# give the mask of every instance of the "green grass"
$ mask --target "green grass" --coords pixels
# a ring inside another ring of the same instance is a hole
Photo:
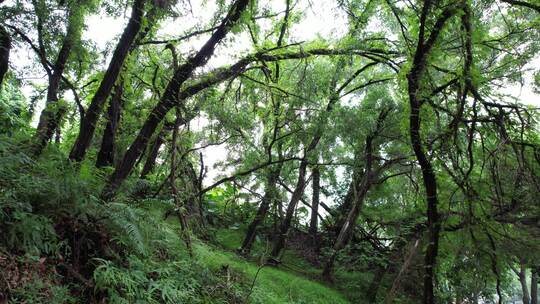
[[[218,229],[215,235],[217,245],[209,244],[195,239],[193,243],[194,257],[200,264],[204,265],[214,272],[222,272],[228,268],[232,275],[240,277],[238,283],[244,284],[248,291],[253,283],[254,284],[247,303],[275,304],[288,303],[339,304],[349,302],[341,293],[317,281],[303,275],[297,271],[293,271],[289,269],[266,266],[259,270],[258,264],[254,261],[249,261],[236,255],[234,251],[239,245],[243,236],[243,230],[225,229]],[[292,263],[305,274],[312,275],[319,274],[320,270],[315,268],[292,253],[287,253],[284,263]],[[172,231],[179,231],[178,219],[170,217],[164,224],[170,227]],[[264,252],[266,243],[258,242],[255,246],[254,251],[260,253]],[[154,216],[159,216],[157,211]]]
[[[337,303],[349,303],[340,293],[318,282],[313,281],[299,275],[294,274],[281,269],[267,266],[261,269],[254,286],[253,291],[249,299],[249,303]],[[197,242],[194,247],[195,251],[195,257],[212,269],[217,271],[227,266],[235,272],[241,274],[250,285],[259,268],[256,264],[244,260],[233,253],[222,251],[213,246],[208,245],[201,242]]]

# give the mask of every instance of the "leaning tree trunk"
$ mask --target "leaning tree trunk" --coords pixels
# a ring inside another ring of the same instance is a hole
[[[96,92],[93,97],[84,117],[82,118],[78,136],[71,150],[69,157],[71,161],[82,161],[92,140],[98,120],[101,114],[103,106],[111,92],[120,73],[121,69],[138,34],[141,28],[142,23],[145,0],[134,0],[130,19],[117,45],[105,74]]]
[[[306,182],[306,172],[308,164],[308,160],[304,158],[301,162],[299,169],[297,184],[290,201],[286,211],[285,217],[280,225],[279,232],[274,242],[271,254],[272,258],[276,263],[283,248],[284,248],[287,235],[293,219],[296,208],[298,203],[302,197],[304,190]]]
[[[58,102],[58,96],[60,84],[69,57],[72,49],[79,39],[82,27],[80,23],[80,12],[75,8],[70,11],[70,14],[66,34],[64,38],[56,60],[49,75],[49,80],[45,107],[41,113],[36,132],[34,135],[32,149],[35,156],[40,155],[47,144],[53,136],[55,131],[58,126],[63,115],[64,110]]]
[[[318,167],[314,167],[312,174],[312,196],[311,213],[309,233],[311,237],[313,246],[316,246],[317,242],[318,220],[319,195],[320,193],[320,172]]]
[[[115,196],[118,188],[131,172],[136,161],[140,156],[147,144],[149,139],[154,133],[159,124],[174,105],[182,101],[194,92],[185,92],[186,96],[180,96],[180,88],[184,82],[190,78],[196,68],[205,65],[214,52],[216,45],[223,40],[230,29],[240,18],[241,14],[247,7],[249,0],[236,0],[228,14],[210,38],[196,54],[190,58],[176,70],[165,91],[161,99],[158,103],[152,110],[136,138],[111,176],[101,195],[102,199],[109,200]],[[194,91],[204,89],[197,86]]]
[[[393,282],[390,290],[386,295],[384,303],[389,304],[394,303],[394,296],[400,285],[404,275],[407,270],[410,266],[418,248],[421,239],[416,239],[414,243],[411,247],[408,254],[403,263],[401,268]]]
[[[366,195],[369,189],[370,185],[369,178],[365,178],[359,186],[357,190],[357,195],[353,203],[352,209],[349,212],[346,220],[336,240],[332,249],[332,253],[326,262],[323,269],[322,275],[324,279],[328,281],[332,281],[332,274],[334,263],[338,253],[346,246],[349,241],[363,204]],[[368,175],[372,174],[369,171]]]
[[[0,26],[0,87],[2,86],[3,80],[8,69],[10,51],[11,49],[11,39],[9,34],[5,29],[4,27]]]
[[[164,142],[164,139],[167,132],[167,126],[163,126],[161,130],[158,134],[155,139],[152,143],[148,148],[148,154],[142,170],[140,176],[141,179],[145,179],[153,170],[155,166],[159,151]]]
[[[356,152],[355,159],[364,159],[363,174],[360,178],[358,173],[353,175],[352,186],[347,193],[351,193],[350,200],[351,207],[346,218],[341,227],[333,247],[332,253],[326,262],[322,274],[323,278],[328,281],[332,281],[332,276],[333,266],[338,253],[347,245],[353,233],[356,222],[358,218],[366,196],[373,183],[377,182],[378,177],[386,164],[378,168],[374,169],[374,151],[379,148],[374,141],[383,127],[385,120],[391,109],[383,109],[379,114],[377,121],[375,130],[366,137],[363,153]]]
[[[100,150],[98,153],[96,163],[96,167],[100,168],[101,167],[110,166],[114,164],[114,158],[116,150],[116,136],[121,113],[122,105],[123,84],[121,81],[116,87],[114,94],[111,97],[108,109],[108,117],[107,124],[102,137],[102,142]]]
[[[249,255],[256,236],[257,228],[264,220],[272,203],[275,202],[276,194],[277,190],[276,186],[280,173],[282,164],[278,164],[275,168],[270,168],[269,171],[265,188],[265,193],[262,199],[261,203],[253,220],[248,227],[246,234],[241,247],[239,251],[243,255]]]
[[[337,213],[335,217],[335,223],[332,230],[336,238],[341,228],[344,224],[346,220],[348,212],[351,208],[353,204],[354,198],[354,189],[356,186],[357,180],[359,180],[361,176],[361,172],[356,172],[360,169],[354,170],[352,180],[349,185],[347,192],[344,198],[342,203],[337,207]]]
[[[302,196],[304,191],[306,181],[305,178],[308,161],[310,155],[317,147],[323,134],[328,121],[328,114],[332,112],[335,105],[340,100],[340,94],[355,77],[371,65],[369,64],[357,71],[353,77],[348,79],[340,87],[336,89],[339,74],[345,66],[345,60],[340,60],[336,68],[336,72],[331,82],[330,87],[333,93],[331,95],[322,115],[321,119],[316,126],[314,134],[304,151],[304,155],[300,165],[297,183],[296,187],[293,193],[287,209],[285,217],[281,223],[279,232],[274,241],[270,262],[277,263],[279,255],[284,247],[286,238],[293,219],[296,207]]]

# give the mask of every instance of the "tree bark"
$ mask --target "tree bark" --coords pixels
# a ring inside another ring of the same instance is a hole
[[[263,197],[260,205],[254,218],[248,227],[247,231],[240,250],[240,254],[248,256],[250,252],[256,236],[257,228],[263,221],[266,216],[270,207],[275,200],[276,196],[277,189],[276,185],[281,171],[282,164],[277,164],[275,168],[270,168],[269,171],[265,188],[265,193]]]
[[[67,29],[60,49],[51,70],[48,74],[49,81],[47,91],[45,106],[41,114],[37,128],[36,133],[34,134],[32,150],[35,156],[39,156],[47,144],[53,136],[55,131],[58,126],[63,115],[64,109],[58,103],[58,96],[60,83],[69,57],[72,49],[79,39],[81,30],[78,8],[72,8],[69,13]]]
[[[297,205],[301,198],[303,194],[306,182],[306,172],[308,164],[308,160],[304,158],[300,164],[297,183],[288,206],[286,210],[285,216],[280,226],[278,235],[276,237],[271,254],[272,259],[277,260],[281,251],[285,245],[285,241],[287,237],[289,229],[291,225]]]
[[[172,195],[175,203],[175,207],[180,222],[181,228],[181,234],[187,247],[190,256],[193,257],[193,252],[190,235],[189,234],[189,228],[187,220],[184,211],[184,207],[179,198],[179,194],[176,185],[176,154],[177,146],[178,130],[181,124],[181,117],[179,111],[177,110],[171,145],[171,167],[170,171],[169,180],[171,188]]]
[[[309,233],[312,239],[313,245],[316,246],[317,239],[318,225],[318,209],[319,205],[320,183],[320,172],[318,167],[314,167],[312,173],[312,194],[311,215]]]
[[[503,302],[503,298],[501,288],[501,277],[499,272],[499,268],[497,264],[497,247],[495,241],[495,240],[491,235],[486,228],[486,234],[490,243],[491,250],[490,254],[491,264],[491,269],[494,274],[496,278],[496,290],[498,298],[498,304],[502,304]]]
[[[402,266],[394,281],[390,290],[387,294],[384,302],[385,304],[389,304],[394,302],[394,296],[401,283],[402,278],[405,272],[409,267],[415,255],[420,242],[418,238],[411,247],[409,251],[409,253]]]
[[[354,203],[356,194],[355,190],[363,177],[362,168],[361,166],[358,166],[353,169],[352,181],[349,184],[347,192],[344,198],[342,203],[338,206],[337,211],[334,217],[335,219],[335,223],[332,228],[332,232],[335,239],[339,234],[341,229],[344,225],[347,219],[348,213],[351,209]],[[355,163],[360,161],[359,156],[355,158]]]
[[[538,269],[534,269],[534,267],[531,271],[531,304],[538,304]]]
[[[130,19],[117,45],[105,74],[96,92],[93,97],[89,107],[81,121],[80,130],[77,138],[70,152],[69,159],[78,162],[83,160],[88,148],[90,145],[95,131],[97,122],[101,114],[104,103],[109,96],[114,85],[120,73],[121,69],[140,30],[142,22],[145,0],[134,0]]]
[[[365,163],[364,170],[364,174],[360,180],[361,181],[354,181],[352,205],[334,244],[332,249],[332,253],[326,262],[323,269],[322,276],[327,281],[332,281],[332,273],[335,260],[339,251],[343,249],[348,243],[366,196],[373,181],[373,177],[374,173],[372,169],[373,161],[373,142],[374,136],[370,134],[366,139],[364,154]]]
[[[157,157],[158,157],[159,151],[164,141],[165,135],[167,132],[166,126],[163,126],[161,130],[156,137],[154,141],[148,148],[148,154],[144,165],[140,175],[140,179],[145,179],[154,169]]]
[[[118,188],[131,172],[134,164],[146,146],[149,139],[153,134],[158,125],[173,106],[177,104],[193,94],[191,91],[184,91],[185,97],[180,94],[180,88],[185,81],[190,78],[194,70],[199,67],[205,65],[214,52],[216,45],[223,40],[233,24],[239,20],[242,13],[247,7],[249,0],[236,0],[228,14],[217,29],[199,51],[176,70],[161,99],[151,112],[138,135],[111,176],[101,195],[103,199],[108,200],[114,197]],[[193,90],[198,92],[204,88],[194,86]]]
[[[367,301],[367,303],[377,303],[377,296],[379,292],[380,287],[383,280],[388,271],[390,270],[391,265],[389,262],[389,264],[382,266],[378,266],[376,270],[374,271],[374,275],[367,290],[366,296],[365,297]]]
[[[421,133],[420,109],[422,104],[419,97],[421,84],[421,79],[425,71],[427,58],[447,20],[456,13],[455,7],[450,7],[445,10],[437,20],[431,31],[430,35],[426,38],[426,20],[433,4],[431,0],[425,0],[420,19],[420,27],[418,41],[411,69],[407,75],[410,110],[409,121],[409,130],[411,145],[421,169],[427,204],[428,232],[428,243],[425,255],[424,298],[423,300],[424,304],[435,304],[434,286],[435,268],[437,259],[439,240],[440,225],[438,209],[437,180],[432,165],[425,152],[423,147]]]
[[[336,240],[332,249],[332,254],[325,263],[322,274],[322,277],[327,281],[332,282],[332,273],[334,264],[338,253],[346,246],[349,241],[363,204],[366,195],[369,189],[371,182],[369,181],[371,177],[365,176],[357,189],[357,192],[352,206]],[[371,175],[373,172],[367,172],[366,175]]]
[[[337,255],[348,243],[354,230],[354,227],[358,218],[366,196],[373,183],[377,181],[378,177],[385,166],[384,165],[378,168],[374,168],[374,155],[378,150],[378,145],[374,142],[382,129],[387,116],[390,112],[391,108],[381,110],[377,119],[375,130],[366,137],[363,153],[357,152],[355,156],[357,160],[364,159],[363,175],[358,174],[354,174],[348,194],[351,193],[349,203],[351,206],[346,218],[341,227],[333,247],[333,252],[325,264],[322,274],[323,278],[328,281],[332,281],[332,274],[334,262]]]
[[[526,277],[526,268],[524,264],[525,263],[520,263],[520,270],[518,273],[519,280],[522,288],[522,298],[523,304],[530,304],[531,298],[529,294]]]
[[[10,50],[11,50],[11,38],[9,34],[5,29],[4,27],[0,25],[0,87],[2,86],[3,80],[8,70]]]
[[[121,114],[122,106],[123,83],[121,81],[116,87],[114,94],[111,97],[108,109],[108,118],[106,127],[104,131],[100,150],[98,153],[96,163],[96,167],[100,168],[102,167],[114,165],[114,159],[116,151],[116,136]]]

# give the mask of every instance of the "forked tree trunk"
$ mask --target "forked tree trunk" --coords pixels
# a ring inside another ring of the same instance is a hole
[[[82,119],[78,136],[71,150],[69,157],[71,161],[82,161],[90,145],[104,104],[109,97],[131,48],[141,28],[142,23],[145,0],[134,0],[131,15],[128,23],[117,45],[105,74],[96,92],[93,97],[84,117]]]
[[[116,136],[121,114],[122,106],[123,83],[121,81],[116,87],[114,94],[111,97],[108,109],[108,118],[106,127],[103,133],[101,147],[96,160],[96,167],[100,168],[101,167],[110,166],[114,164],[114,159],[116,151]]]
[[[49,80],[45,105],[40,117],[36,132],[33,139],[32,151],[36,156],[40,155],[47,144],[52,138],[57,127],[58,127],[65,110],[58,102],[58,97],[60,84],[69,57],[72,49],[79,39],[81,29],[79,12],[75,11],[79,8],[70,9],[70,14],[66,33],[54,64],[49,74]]]

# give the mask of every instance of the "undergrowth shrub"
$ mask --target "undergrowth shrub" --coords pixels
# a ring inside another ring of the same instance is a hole
[[[171,200],[146,200],[124,195],[113,202],[103,203],[97,196],[103,185],[106,172],[94,169],[93,164],[84,162],[75,167],[61,151],[52,146],[38,159],[29,156],[14,137],[0,138],[0,238],[0,250],[8,263],[0,264],[0,273],[10,273],[11,285],[0,284],[0,300],[3,296],[15,303],[72,303],[105,301],[109,303],[239,303],[244,296],[244,287],[232,287],[228,284],[229,274],[216,273],[188,256],[185,246],[180,236],[180,229],[175,217],[164,220],[163,211],[171,208]]]

